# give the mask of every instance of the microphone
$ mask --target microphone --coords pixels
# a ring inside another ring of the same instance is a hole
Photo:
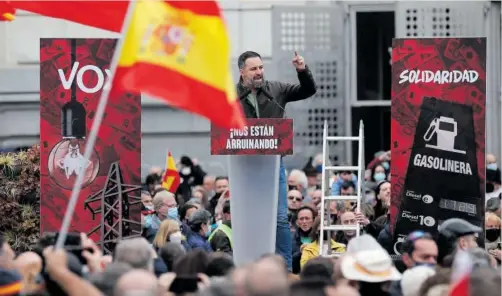
[[[274,100],[273,96],[265,89],[263,88],[259,88],[260,91],[272,102],[276,105],[282,110],[284,111],[283,117],[285,117],[286,112],[285,108],[284,108]]]

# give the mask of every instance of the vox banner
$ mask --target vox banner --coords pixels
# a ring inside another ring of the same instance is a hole
[[[102,89],[108,83],[109,67],[116,43],[116,39],[40,39],[40,124],[41,158],[41,231],[58,231],[62,221],[74,183],[78,174],[84,174],[85,180],[70,228],[72,232],[89,232],[100,225],[99,216],[94,216],[93,211],[101,207],[100,197],[93,205],[84,206],[90,197],[100,192],[107,184],[107,177],[112,163],[119,162],[123,183],[141,185],[140,163],[141,159],[141,106],[140,96],[131,94],[116,94],[110,98],[91,160],[85,163],[83,157],[87,137],[91,127]],[[130,214],[129,219],[140,222],[139,210],[136,215]],[[99,232],[92,237],[99,239]]]
[[[248,118],[246,126],[242,129],[231,129],[221,128],[211,124],[211,155],[289,155],[293,154],[293,119],[256,119]]]
[[[484,216],[485,168],[485,102],[486,80],[486,38],[431,38],[429,39],[397,39],[393,41],[392,60],[392,74],[391,135],[392,139],[391,156],[392,163],[391,168],[392,191],[391,214],[395,242],[394,251],[399,254],[399,244],[409,232],[420,229],[435,234],[438,227],[444,220],[455,217],[461,218],[479,226],[483,226]]]

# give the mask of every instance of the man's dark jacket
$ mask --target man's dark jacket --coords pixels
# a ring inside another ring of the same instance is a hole
[[[223,231],[219,230],[214,230],[216,231],[211,239],[210,243],[212,248],[215,252],[224,252],[229,254],[232,255],[232,247],[230,241],[230,240]],[[230,228],[231,228],[231,221],[223,221],[222,223],[226,225]]]
[[[265,81],[263,88],[262,86],[263,91],[259,90],[256,95],[259,111],[259,118],[283,118],[284,114],[284,109],[287,103],[306,99],[312,96],[316,93],[316,85],[312,74],[307,66],[305,70],[297,71],[300,84],[299,85],[280,82],[278,81]],[[246,118],[258,118],[255,109],[248,100],[246,94],[250,92],[239,82],[237,85],[237,92]],[[276,103],[272,102],[273,99]]]

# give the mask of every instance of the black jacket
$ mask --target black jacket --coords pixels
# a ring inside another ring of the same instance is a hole
[[[265,85],[262,87],[263,91],[259,90],[256,95],[258,104],[260,118],[283,118],[284,114],[284,109],[287,103],[306,99],[312,96],[316,93],[316,85],[312,74],[307,66],[306,69],[302,71],[298,71],[298,77],[300,84],[296,85],[277,81],[265,81]],[[254,107],[248,102],[246,94],[249,94],[249,90],[239,82],[237,85],[237,92],[246,118],[258,118]]]
[[[233,252],[231,245],[230,240],[223,231],[217,230],[216,230],[210,242],[212,249],[216,252],[224,252],[230,254],[231,256]],[[223,224],[224,224],[231,228],[231,221],[224,221]]]

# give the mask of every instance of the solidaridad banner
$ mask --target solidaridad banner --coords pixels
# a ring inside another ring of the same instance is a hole
[[[412,230],[422,230],[435,235],[441,222],[454,217],[461,218],[482,227],[484,223],[485,160],[486,38],[425,38],[423,39],[395,39],[393,43],[392,60],[392,76],[391,135],[392,139],[391,154],[392,163],[391,170],[392,189],[391,212],[391,223],[394,236],[394,252],[399,254],[399,245]]]

